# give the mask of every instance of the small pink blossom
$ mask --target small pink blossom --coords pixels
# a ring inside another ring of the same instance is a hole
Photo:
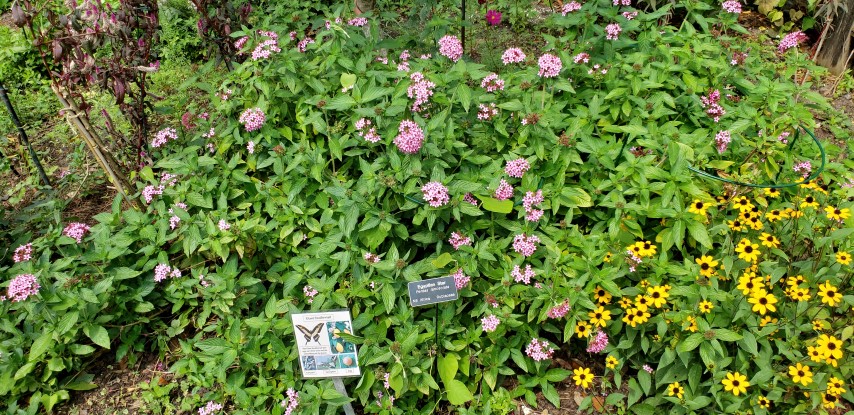
[[[526,354],[530,357],[536,361],[541,361],[550,359],[556,349],[550,347],[549,342],[544,340],[541,341],[535,338],[531,342],[526,348]]]
[[[483,331],[486,332],[494,332],[497,328],[501,321],[494,315],[489,315],[489,316],[482,318],[481,322]]]
[[[487,121],[491,119],[497,115],[498,111],[497,107],[493,102],[488,104],[479,104],[479,110],[477,116],[478,120]]]
[[[164,189],[163,185],[156,186],[148,185],[143,189],[142,194],[143,198],[145,199],[146,203],[150,204],[153,200],[154,196],[162,195]]]
[[[402,120],[399,126],[399,134],[394,138],[394,143],[400,151],[406,154],[413,154],[418,152],[422,145],[424,138],[423,130],[413,120]]]
[[[90,229],[90,228],[87,224],[74,222],[69,224],[64,228],[63,233],[64,235],[69,237],[75,239],[78,244],[82,242],[82,239],[85,235]]]
[[[534,254],[537,248],[536,244],[540,242],[540,240],[536,235],[532,235],[528,236],[524,233],[515,236],[513,242],[513,247],[515,252],[520,254],[525,257],[529,257]]]
[[[505,85],[505,81],[499,78],[499,75],[495,73],[492,73],[484,78],[481,83],[481,88],[483,88],[488,92],[493,92],[501,90],[504,90]]]
[[[292,388],[288,388],[286,391],[286,399],[281,402],[280,406],[285,409],[284,415],[292,415],[293,413],[299,405],[299,393]]]
[[[448,242],[452,245],[455,250],[459,250],[460,246],[470,246],[472,243],[472,239],[456,231],[451,234]]]
[[[515,282],[522,282],[527,285],[530,284],[531,278],[535,277],[535,273],[530,264],[527,264],[524,269],[525,270],[521,269],[519,265],[515,265],[511,273],[511,277],[513,277]]]
[[[723,154],[726,150],[728,146],[731,141],[731,136],[729,130],[724,130],[717,133],[715,139],[716,147],[719,154]]]
[[[154,282],[160,282],[168,278],[171,272],[172,272],[172,268],[167,264],[158,264],[154,270]]]
[[[562,16],[566,16],[568,14],[579,10],[582,8],[582,4],[577,1],[572,1],[568,3],[563,5],[561,12]]]
[[[309,44],[314,44],[315,40],[311,37],[307,37],[298,42],[297,46],[297,50],[302,53],[305,53]]]
[[[175,230],[178,226],[181,220],[180,219],[178,216],[173,215],[170,219],[169,221],[170,223],[170,228],[171,230]]]
[[[255,150],[255,142],[253,141],[248,141],[246,146],[248,154],[254,154]]]
[[[651,374],[653,371],[652,367],[647,364],[644,364],[642,367],[642,369]]]
[[[306,298],[307,303],[311,304],[312,303],[313,303],[314,298],[318,293],[319,292],[310,285],[305,285],[303,288],[303,292]]]
[[[36,295],[40,289],[40,286],[35,276],[31,274],[23,274],[15,277],[10,283],[7,289],[7,298],[14,302],[18,302],[26,300],[28,297]]]
[[[440,182],[435,181],[433,182],[429,182],[421,188],[424,200],[427,201],[430,206],[435,207],[441,207],[449,202],[449,198],[448,189]]]
[[[609,340],[607,334],[600,330],[596,334],[594,338],[590,343],[586,351],[589,353],[601,353],[607,347]]]
[[[479,205],[478,204],[478,202],[475,198],[471,193],[466,193],[464,196],[463,200],[475,206]]]
[[[456,36],[450,35],[446,35],[441,38],[438,42],[439,46],[439,53],[444,56],[455,62],[461,58],[463,54],[463,50],[461,41]]]
[[[557,319],[562,318],[567,314],[570,309],[568,300],[565,300],[564,302],[556,306],[552,307],[548,313],[548,317],[553,319]]]
[[[152,140],[151,145],[152,147],[156,148],[160,147],[164,145],[170,140],[177,140],[178,138],[177,132],[174,128],[168,127],[159,131],[155,134],[155,138]]]
[[[502,19],[502,14],[499,12],[495,10],[488,10],[486,13],[485,18],[488,24],[492,26],[496,26],[500,24]]]
[[[530,165],[525,158],[518,158],[507,162],[505,168],[505,173],[509,176],[517,178],[522,178],[525,172],[526,172],[530,169]]]
[[[537,222],[541,218],[544,213],[544,211],[539,209],[526,209],[526,215],[525,217],[526,221],[531,222]]]
[[[525,61],[526,57],[523,51],[519,48],[509,48],[503,52],[502,57],[502,61],[505,66],[511,63],[520,63]]]
[[[231,225],[226,221],[223,219],[222,219],[218,221],[218,229],[221,231],[226,231],[230,230]]]
[[[377,263],[381,260],[379,256],[375,254],[368,252],[366,252],[363,256],[366,262],[367,262],[371,264]]]
[[[368,19],[363,17],[355,17],[357,18],[350,19],[347,23],[348,25],[358,27],[362,27],[368,24]]]
[[[505,200],[510,199],[513,195],[513,187],[502,178],[499,185],[495,191],[494,198],[500,200]]]
[[[742,7],[740,2],[736,0],[730,0],[723,2],[722,7],[724,11],[729,13],[740,14],[742,11]]]
[[[410,75],[410,79],[412,82],[407,90],[407,97],[415,99],[411,107],[413,112],[421,112],[425,110],[425,106],[433,94],[434,83],[430,81],[420,72],[415,72]]]
[[[239,120],[240,123],[243,124],[247,132],[255,131],[261,129],[266,119],[266,115],[261,108],[256,107],[247,109],[240,115]]]
[[[573,58],[574,63],[578,64],[582,62],[585,63],[589,63],[590,56],[587,52],[583,52],[578,54]]]
[[[606,26],[606,40],[617,40],[622,30],[621,26],[617,23],[613,23]]]
[[[537,75],[541,77],[548,78],[557,77],[562,69],[562,64],[561,60],[557,56],[550,54],[544,54],[539,58],[538,62],[539,70]]]
[[[220,404],[213,401],[209,401],[206,405],[198,409],[198,415],[213,415],[223,409],[223,405]]]
[[[456,289],[459,290],[467,286],[471,279],[469,276],[465,275],[462,268],[458,268],[452,276],[454,277]]]
[[[627,19],[628,20],[632,20],[637,17],[638,13],[637,11],[632,11],[634,12],[624,12],[622,13],[623,17]]]
[[[33,250],[32,249],[32,243],[28,243],[20,246],[15,250],[13,257],[13,262],[17,263],[31,260]]]
[[[804,33],[800,31],[796,31],[788,34],[783,38],[778,46],[778,52],[783,53],[789,49],[795,48],[802,42],[808,40],[808,37]]]

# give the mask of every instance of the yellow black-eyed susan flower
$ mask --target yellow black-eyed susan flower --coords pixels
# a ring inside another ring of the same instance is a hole
[[[610,262],[612,257],[612,253],[611,252],[607,252],[604,257],[603,260],[603,262],[608,263]]]
[[[824,321],[820,319],[816,319],[812,321],[812,326],[814,331],[819,331],[819,332],[825,329],[826,325]]]
[[[752,292],[748,302],[753,304],[752,311],[757,312],[763,316],[768,312],[773,312],[777,310],[775,305],[778,301],[774,295],[763,289],[759,289]]]
[[[842,208],[827,206],[825,209],[827,218],[831,220],[842,222],[850,217],[850,209],[846,208]]]
[[[779,197],[781,193],[779,189],[775,188],[766,188],[764,191],[765,196],[772,198],[777,198]]]
[[[644,311],[647,311],[652,302],[650,297],[641,294],[636,296],[634,302],[634,307],[640,309]]]
[[[635,311],[637,311],[638,310],[634,308],[630,308],[626,310],[622,320],[623,322],[632,327],[637,327],[635,326],[639,323],[635,320]]]
[[[800,383],[804,386],[807,386],[812,383],[812,374],[811,369],[807,366],[802,365],[801,363],[797,363],[796,366],[788,366],[789,374],[792,379],[793,383]]]
[[[619,302],[621,308],[626,309],[632,308],[634,303],[633,302],[630,298],[626,297],[622,297]]]
[[[842,296],[839,292],[837,288],[827,281],[823,284],[818,285],[819,290],[818,295],[821,299],[822,303],[824,303],[832,307],[836,306],[838,304],[842,301]]]
[[[808,346],[808,348],[807,355],[810,357],[811,361],[820,363],[824,361],[825,359],[824,354],[817,348],[813,346]]]
[[[739,283],[737,287],[745,296],[749,296],[754,291],[758,289],[762,289],[764,286],[760,277],[756,277],[755,274],[748,272],[744,272],[738,281]]]
[[[611,320],[611,313],[608,309],[607,311],[603,306],[599,306],[597,309],[587,313],[590,318],[590,323],[595,327],[606,327],[607,322]]]
[[[705,255],[698,258],[694,260],[700,267],[700,274],[703,276],[709,277],[715,274],[716,268],[719,264],[712,256]]]
[[[705,301],[700,302],[698,307],[701,312],[704,313],[710,313],[714,306],[713,305],[710,301],[707,300],[703,300]]]
[[[749,211],[754,206],[746,196],[738,196],[732,200],[733,207],[743,212]]]
[[[757,404],[761,407],[766,409],[770,408],[771,404],[771,400],[766,397],[761,395],[757,398]]]
[[[668,387],[669,396],[675,396],[679,399],[683,399],[684,389],[679,383],[680,382],[673,382],[675,383],[671,383]]]
[[[823,393],[822,396],[822,403],[823,407],[827,409],[831,409],[835,407],[839,399],[837,396],[827,393]]]
[[[635,322],[638,324],[642,324],[648,321],[648,320],[651,315],[647,311],[639,309],[636,308],[634,312],[635,318]]]
[[[804,216],[804,211],[798,209],[798,210],[790,208],[786,208],[786,214],[791,218],[796,219]]]
[[[573,371],[574,375],[573,378],[577,386],[581,386],[583,388],[588,388],[593,381],[594,377],[589,368],[579,367]]]
[[[667,304],[667,299],[669,295],[668,289],[664,286],[656,286],[647,288],[647,297],[649,297],[651,301],[651,305],[656,308],[660,308]]]
[[[782,211],[778,209],[772,209],[766,213],[766,218],[772,223],[780,220],[788,218],[788,214],[784,211]]]
[[[846,252],[840,251],[836,253],[836,261],[841,264],[844,265],[848,265],[850,264],[852,260],[852,256]]]
[[[818,351],[824,355],[826,359],[832,359],[837,360],[842,358],[843,354],[842,345],[842,341],[833,336],[829,336],[825,334],[821,334],[816,342]]]
[[[688,210],[690,213],[694,213],[701,216],[705,216],[707,213],[707,209],[712,205],[698,199],[694,199],[689,206]]]
[[[762,245],[771,248],[778,248],[780,244],[780,240],[775,236],[768,233],[762,233],[759,239]]]
[[[733,373],[728,371],[725,378],[721,382],[724,386],[725,390],[732,393],[736,396],[743,394],[747,392],[747,387],[751,386],[746,377],[738,372]]]
[[[578,338],[585,338],[589,336],[591,327],[590,326],[587,322],[582,320],[577,322],[575,332]]]
[[[814,196],[810,195],[805,196],[800,204],[800,208],[818,208],[819,206],[818,202],[817,201]]]
[[[698,326],[696,320],[696,318],[692,316],[687,316],[686,320],[689,324],[689,325],[686,330],[693,332],[697,332],[698,330]]]
[[[758,245],[751,242],[748,239],[744,238],[739,244],[736,248],[739,257],[747,262],[753,263],[757,262],[760,254]]]
[[[836,396],[842,395],[846,390],[844,386],[846,384],[842,380],[836,377],[831,377],[828,381],[826,390],[828,394]]]
[[[744,228],[744,223],[739,219],[735,219],[733,220],[727,221],[727,224],[731,231],[741,232]]]
[[[609,355],[606,359],[606,363],[605,363],[607,368],[612,369],[616,368],[619,363],[618,359],[613,356]]]
[[[612,298],[612,295],[600,286],[597,287],[594,293],[594,296],[598,304],[603,305],[609,304]]]

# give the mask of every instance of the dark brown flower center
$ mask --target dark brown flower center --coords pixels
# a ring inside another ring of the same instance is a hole
[[[748,245],[744,248],[744,252],[750,254],[748,253],[752,253],[753,249],[752,247]]]
[[[599,294],[597,295],[601,297],[605,295],[605,291],[604,290],[600,290],[596,293]]]
[[[702,202],[698,202],[695,204],[695,208],[698,209],[702,209],[704,205]]]
[[[653,292],[652,295],[652,297],[658,299],[656,298],[660,298],[660,293],[658,292]]]
[[[830,290],[828,291],[827,292],[827,297],[833,298],[836,295],[835,291],[831,290]]]
[[[827,348],[830,350],[835,350],[836,348],[836,344],[832,342],[830,342],[829,344],[828,342]]]
[[[702,263],[701,265],[701,269],[704,270],[708,270],[710,266],[708,263]]]
[[[806,202],[809,203],[813,203],[814,199],[812,196],[808,196],[806,199]]]
[[[738,387],[740,384],[741,383],[737,380],[733,380],[732,383],[733,387]]]
[[[798,375],[799,377],[803,377],[804,376],[804,372],[802,371],[798,371]]]
[[[834,214],[839,215],[841,214],[841,210],[837,209],[835,209],[834,212]]]
[[[763,298],[765,297],[759,299],[759,303],[763,305],[766,305],[768,302],[767,298]]]

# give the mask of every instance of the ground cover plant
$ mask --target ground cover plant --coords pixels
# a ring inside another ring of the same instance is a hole
[[[209,104],[159,128],[147,144],[152,162],[138,171],[141,210],[123,209],[120,198],[92,223],[55,223],[37,235],[21,235],[1,267],[8,280],[0,321],[0,396],[8,397],[10,414],[50,411],[73,391],[95,388],[84,362],[107,357],[133,361],[145,350],[158,350],[169,373],[144,385],[153,413],[338,413],[346,399],[327,381],[301,380],[289,313],[344,308],[351,310],[363,375],[346,383],[353,398],[366,414],[432,413],[446,406],[459,413],[510,413],[517,399],[536,406],[538,394],[557,407],[561,402],[555,385],[568,380],[587,392],[579,409],[639,413],[816,413],[851,408],[851,269],[851,200],[854,195],[846,135],[839,145],[810,138],[816,125],[810,110],[832,111],[803,79],[810,63],[798,48],[799,34],[786,35],[772,52],[739,36],[738,4],[671,4],[647,13],[624,1],[568,2],[544,20],[543,50],[519,43],[477,63],[466,58],[447,4],[441,4],[416,43],[378,37],[378,19],[355,16],[342,7],[324,17],[274,21],[232,33],[240,62],[224,83],[193,82],[211,95]],[[462,298],[437,309],[409,307],[406,282],[453,275]],[[665,24],[672,14],[685,16],[678,26]]]

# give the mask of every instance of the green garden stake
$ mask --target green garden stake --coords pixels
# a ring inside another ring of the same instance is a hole
[[[22,142],[27,148],[31,158],[42,180],[46,186],[51,187],[52,186],[35,152],[17,115],[8,97],[6,90],[0,82],[0,96],[6,107],[14,124],[17,128]]]

